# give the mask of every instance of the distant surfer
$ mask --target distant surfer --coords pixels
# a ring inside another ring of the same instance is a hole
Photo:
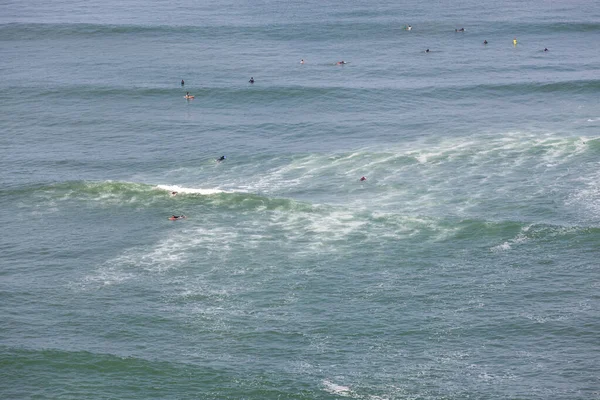
[[[306,62],[302,59],[301,58],[300,64],[304,64]]]
[[[175,220],[188,218],[186,216],[182,214],[183,215],[176,216],[178,215],[173,215],[170,217],[168,218],[171,220]]]
[[[178,192],[174,191],[172,191],[171,194],[171,196],[176,196]]]
[[[488,41],[486,40],[484,40],[483,44],[486,45],[488,44]]]
[[[226,158],[226,156],[222,155],[224,156],[222,156],[216,160],[217,162],[221,162],[225,160]]]
[[[348,63],[346,62],[342,60],[343,61],[339,61],[335,64],[338,65],[344,65]]]
[[[550,51],[548,49],[548,48],[544,48],[544,52]]]
[[[189,92],[186,92],[186,95],[184,97],[189,100],[190,99],[194,99],[194,96],[189,94]]]
[[[426,49],[425,52],[428,53],[431,51],[428,49]]]
[[[465,30],[464,26],[463,28],[457,29],[455,29],[455,32],[464,32]]]
[[[184,80],[182,78],[181,82],[181,86],[184,86],[185,84]]]
[[[360,181],[365,181],[368,179],[364,176],[363,175],[360,179]]]
[[[252,76],[249,81],[249,83],[253,84],[254,83],[254,79]]]
[[[412,30],[412,26],[410,25],[409,24],[406,28],[407,31],[411,31]]]
[[[518,44],[516,37],[513,39],[513,45],[516,46],[517,46],[517,42]]]

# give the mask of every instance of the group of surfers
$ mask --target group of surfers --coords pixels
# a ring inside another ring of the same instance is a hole
[[[195,96],[188,93],[190,92],[186,92],[185,99],[190,100],[195,98]],[[349,63],[343,60],[342,60],[335,63],[335,65],[344,65]],[[465,28],[463,27],[461,28],[456,28],[454,32],[465,32]],[[404,29],[408,31],[412,31],[412,26],[408,24]],[[513,40],[513,46],[517,46],[518,42],[515,36]],[[255,80],[252,76],[249,81],[250,84],[254,84]],[[301,58],[300,64],[305,64],[305,60]],[[484,39],[483,44],[486,45],[488,44],[488,41]],[[182,78],[181,85],[183,87],[185,83]],[[426,49],[425,52],[430,54],[430,49]],[[543,51],[547,52],[549,51],[546,46]]]

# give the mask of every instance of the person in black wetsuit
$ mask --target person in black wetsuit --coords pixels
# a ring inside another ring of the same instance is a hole
[[[253,84],[254,83],[254,79],[252,76],[249,81],[249,83]]]
[[[184,86],[185,83],[183,79],[182,78],[181,85],[182,86]]]
[[[225,160],[226,158],[227,157],[223,155],[224,156],[222,156],[216,160],[218,161],[216,162],[221,162]]]

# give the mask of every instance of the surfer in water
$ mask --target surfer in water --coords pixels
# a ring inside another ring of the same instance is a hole
[[[412,30],[412,26],[410,25],[409,24],[406,28],[407,31],[411,31]]]
[[[360,179],[360,181],[365,181],[368,179],[364,176],[363,175]]]
[[[185,219],[186,217],[186,216],[182,214],[183,215],[176,216],[178,215],[173,215],[168,219],[172,220]]]
[[[184,86],[185,83],[183,79],[181,81],[181,86]]]
[[[174,191],[172,191],[171,194],[172,197],[177,195],[178,192]]]
[[[338,65],[344,65],[348,63],[346,62],[342,60],[343,61],[339,61],[335,64]]]
[[[186,92],[186,95],[184,97],[189,100],[190,99],[194,99],[194,96],[189,94],[189,92]]]
[[[305,63],[304,59],[301,59],[300,64],[304,64]]]
[[[488,41],[486,40],[484,40],[483,44],[486,45],[488,44]]]
[[[216,160],[217,162],[221,162],[225,160],[226,158],[226,156],[222,155],[224,156],[222,156]]]
[[[428,53],[431,51],[428,49],[426,49],[425,52]]]
[[[463,28],[457,29],[455,29],[455,32],[464,32],[465,30],[464,26]]]
[[[254,83],[254,79],[252,76],[249,81],[249,83],[253,84]]]

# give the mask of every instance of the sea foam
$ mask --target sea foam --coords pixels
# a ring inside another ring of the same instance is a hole
[[[183,187],[176,185],[157,185],[156,188],[162,190],[172,192],[176,192],[179,194],[187,194],[206,195],[210,195],[222,193],[230,193],[223,190],[218,189],[214,188],[209,189],[193,188],[189,188]]]

